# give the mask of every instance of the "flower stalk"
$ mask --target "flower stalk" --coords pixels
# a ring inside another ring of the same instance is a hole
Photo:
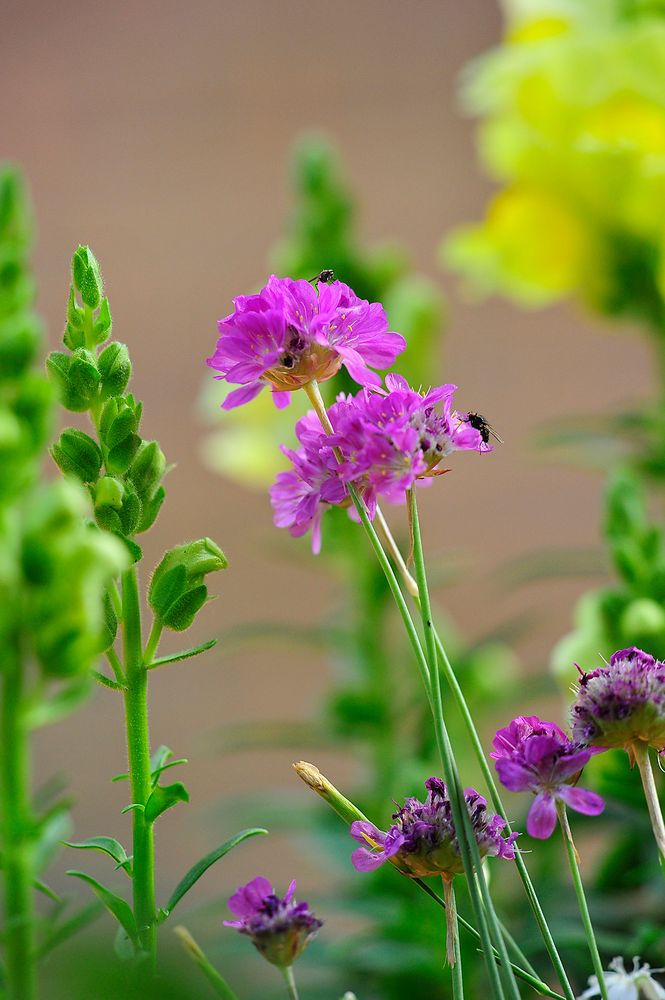
[[[286,986],[289,1000],[299,1000],[299,996],[295,980],[295,978],[292,966],[285,966],[281,970]]]
[[[123,574],[122,582],[123,619],[124,623],[123,646],[125,663],[126,689],[124,693],[128,756],[128,765],[132,804],[133,846],[133,903],[141,947],[148,955],[151,968],[155,967],[156,955],[154,844],[154,826],[146,820],[145,809],[151,790],[150,750],[148,720],[148,687],[147,670],[142,656],[141,616],[136,569],[132,567]]]
[[[560,826],[568,858],[569,866],[578,903],[579,910],[582,921],[594,971],[598,979],[600,994],[603,1000],[609,1000],[603,969],[590,916],[579,865],[579,856],[574,843],[568,820],[565,803],[558,799],[556,806]]]
[[[660,864],[665,874],[665,826],[651,763],[648,744],[643,741],[636,741],[631,747],[631,751],[640,773],[652,828],[659,853]]]
[[[181,941],[182,945],[201,971],[208,981],[216,995],[224,1000],[239,1000],[236,994],[212,964],[188,930],[183,926],[175,926],[174,931]]]

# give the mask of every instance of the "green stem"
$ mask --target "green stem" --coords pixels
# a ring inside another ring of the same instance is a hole
[[[289,1000],[299,1000],[299,998],[292,966],[289,966],[280,968],[286,984]]]
[[[153,661],[158,648],[163,628],[162,624],[155,620],[153,623],[143,657],[144,665],[149,669]]]
[[[150,757],[147,696],[147,671],[143,663],[141,629],[141,616],[136,568],[133,567],[122,574],[123,630],[126,688],[124,692],[129,772],[132,802],[145,806],[151,791]],[[144,809],[133,809],[132,813],[133,821],[133,892],[134,912],[142,948],[148,954],[152,969],[156,963],[155,891],[154,886],[154,836],[153,825],[145,820]]]
[[[502,817],[507,815],[486,757],[470,711],[441,639],[435,627],[432,627],[442,669],[464,723],[475,755],[482,772],[493,806]],[[521,854],[516,852],[515,863],[551,962],[567,1000],[576,999],[536,892]],[[390,551],[399,550],[384,520],[383,531],[391,541]],[[411,578],[409,574],[404,584],[409,588]],[[400,555],[397,565],[403,566],[404,562]],[[505,830],[510,834],[512,831],[508,823]]]
[[[470,711],[441,639],[435,629],[435,639],[444,675],[463,720],[477,760],[482,772],[493,806],[503,818],[507,815],[486,757]],[[536,892],[521,854],[517,850],[515,862],[529,902],[549,956],[567,1000],[575,1000],[575,995],[573,991]],[[509,823],[506,827],[508,834],[512,833]]]
[[[458,918],[453,879],[442,876],[445,903],[446,923],[446,956],[452,972],[452,984],[453,1000],[464,1000],[464,990],[460,946],[458,928]]]
[[[591,921],[578,862],[578,857],[569,824],[565,804],[558,799],[557,804],[557,812],[566,850],[580,913],[594,970],[597,977],[600,994],[603,1000],[608,1000],[607,988],[605,982],[604,973]]]
[[[210,983],[215,993],[224,1000],[239,1000],[236,994],[212,964],[198,944],[193,938],[187,929],[182,926],[177,926],[173,929],[181,940],[185,949]]]
[[[125,678],[122,664],[114,648],[110,647],[106,652],[106,657],[113,671],[116,681],[124,687],[125,682]]]
[[[519,992],[511,967],[504,940],[500,930],[485,878],[477,842],[467,807],[446,725],[444,720],[440,673],[435,639],[415,488],[406,492],[413,537],[413,548],[423,629],[425,636],[430,672],[434,724],[450,799],[452,813],[470,893],[483,943],[488,973],[497,996],[503,995],[492,948],[491,934],[502,961],[501,967],[504,986],[515,1000],[519,1000]]]
[[[23,718],[23,664],[18,641],[7,645],[2,667],[2,698],[1,721],[2,728],[1,783],[3,834],[3,852],[2,863],[5,885],[5,925],[4,932],[6,963],[6,1000],[34,1000],[37,990],[33,940],[34,914],[30,803],[30,767],[28,735]]]
[[[665,828],[653,772],[649,755],[649,745],[643,741],[636,741],[631,747],[640,773],[652,828],[659,852],[661,868],[665,871]]]

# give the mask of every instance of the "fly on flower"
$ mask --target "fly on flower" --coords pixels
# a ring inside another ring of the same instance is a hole
[[[484,444],[488,444],[491,436],[499,443],[504,444],[503,440],[484,416],[474,411],[469,411],[462,420],[478,431]]]

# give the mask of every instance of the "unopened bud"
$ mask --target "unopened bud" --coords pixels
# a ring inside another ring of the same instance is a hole
[[[132,367],[128,351],[126,346],[117,342],[112,342],[102,351],[98,359],[98,366],[101,382],[101,398],[105,400],[109,398],[122,395],[131,377]]]
[[[102,462],[102,454],[95,441],[84,432],[74,428],[69,428],[62,433],[58,441],[51,447],[51,455],[63,473],[75,476],[84,483],[94,483],[98,478]]]

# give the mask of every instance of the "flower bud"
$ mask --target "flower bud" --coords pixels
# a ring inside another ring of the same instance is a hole
[[[94,494],[94,501],[95,509],[103,507],[109,507],[115,510],[119,510],[121,508],[125,494],[125,488],[121,481],[111,476],[105,476],[96,483]]]
[[[100,377],[93,354],[83,348],[77,348],[71,356],[58,352],[53,352],[48,356],[46,364],[48,373],[54,383],[60,400],[63,406],[73,412],[82,412],[88,409],[96,395]]]
[[[127,347],[117,342],[112,342],[103,350],[98,359],[98,367],[101,380],[101,398],[105,400],[109,398],[122,395],[131,377],[132,368]]]
[[[102,412],[100,423],[100,436],[108,451],[106,461],[107,471],[116,474],[121,474],[127,471],[137,453],[141,440],[137,433],[140,421],[142,408],[140,403],[136,403],[130,393],[127,397],[109,399]]]
[[[207,599],[207,589],[203,582],[206,575],[226,568],[228,564],[223,552],[210,538],[204,538],[191,543],[173,548],[167,552],[153,574],[149,591],[149,602],[157,620],[164,626],[176,631],[183,631],[191,625],[196,615]]]
[[[92,251],[86,246],[80,245],[72,257],[72,274],[75,287],[80,292],[83,302],[89,307],[95,309],[100,305],[103,289],[99,265]]]
[[[68,428],[61,435],[58,441],[51,447],[51,454],[54,460],[63,473],[76,476],[84,483],[94,483],[98,478],[102,462],[102,454],[96,442],[84,432],[74,428]]]
[[[128,471],[128,475],[135,487],[139,497],[147,499],[153,495],[166,470],[166,462],[164,454],[156,441],[144,442],[139,447],[135,457]]]
[[[63,338],[65,345],[72,351],[85,345],[84,318],[84,310],[80,308],[77,302],[74,286],[70,284],[70,288],[67,307],[67,321]]]
[[[8,322],[0,323],[0,381],[18,378],[23,374],[33,361],[40,339],[41,331],[39,321],[29,313],[19,317],[14,317]]]
[[[104,298],[100,305],[97,318],[94,324],[94,338],[96,344],[101,344],[110,336],[112,329],[112,321],[108,299]]]

